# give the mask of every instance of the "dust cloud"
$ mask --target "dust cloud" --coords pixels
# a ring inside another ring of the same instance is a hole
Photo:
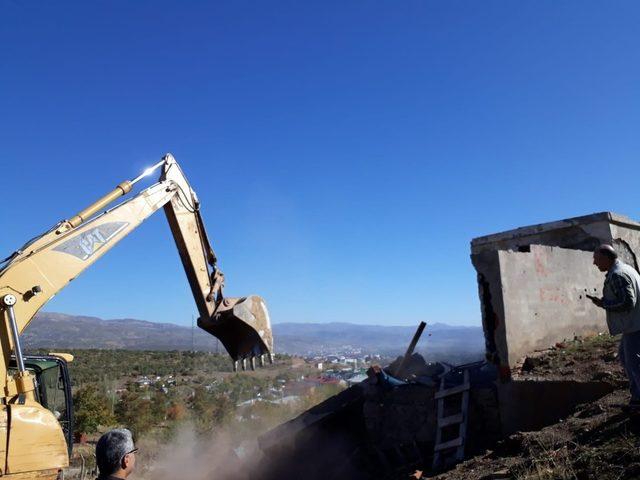
[[[145,456],[141,455],[134,478],[144,480],[173,480],[177,478],[188,480],[243,480],[259,478],[258,465],[263,457],[256,439],[244,440],[239,444],[232,439],[233,435],[226,428],[221,428],[209,434],[198,434],[191,425],[183,425],[172,438],[162,445],[154,445],[155,442],[142,440],[140,444]]]

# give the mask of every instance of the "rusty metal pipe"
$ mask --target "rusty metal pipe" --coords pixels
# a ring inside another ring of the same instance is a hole
[[[421,321],[404,356],[401,361],[399,365],[393,375],[398,378],[402,378],[404,371],[409,360],[412,355],[415,348],[426,326],[425,322]]]

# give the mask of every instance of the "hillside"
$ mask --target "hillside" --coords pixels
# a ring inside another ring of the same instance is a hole
[[[601,336],[584,341],[571,342],[526,362],[521,377],[554,378],[607,381],[616,388],[612,393],[595,402],[579,406],[572,415],[556,424],[534,432],[519,432],[502,441],[492,450],[458,465],[455,469],[432,478],[443,480],[471,480],[501,478],[529,480],[554,479],[640,479],[640,417],[625,414],[619,406],[629,401],[627,384],[616,356],[618,339],[607,336]]]
[[[160,323],[131,319],[104,320],[96,317],[78,316],[49,312],[40,312],[22,335],[26,349],[47,348],[119,349],[154,350],[178,350],[223,351],[222,346],[218,347],[216,339],[199,329],[167,323]],[[360,349],[365,353],[377,353],[387,355],[396,355],[404,351],[415,330],[415,326],[391,326],[359,325],[347,323],[312,324],[298,323],[281,323],[273,325],[276,352],[303,355],[321,351],[327,353],[348,349]],[[480,357],[483,347],[483,335],[480,327],[459,327],[437,323],[429,326],[419,347],[429,352],[429,356],[437,355],[446,357],[462,352]]]
[[[117,349],[154,350],[190,350],[194,345],[196,350],[216,351],[216,339],[198,328],[193,331],[193,339],[191,328],[168,323],[160,323],[131,319],[104,320],[96,317],[71,315],[49,312],[40,312],[22,335],[26,349],[49,348]]]

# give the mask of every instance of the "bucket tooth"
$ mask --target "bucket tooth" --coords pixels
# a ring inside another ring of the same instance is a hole
[[[271,353],[266,354],[268,355],[268,359],[270,364],[273,364],[274,362],[274,355],[275,354]]]
[[[252,371],[255,371],[256,367],[256,363],[255,356],[252,356],[250,359],[250,367]]]
[[[232,368],[233,372],[237,372],[238,370],[238,362],[239,361],[236,360],[232,361]]]
[[[242,361],[242,370],[245,371],[246,371],[247,367],[247,362],[246,358],[243,358]]]
[[[263,354],[259,356],[259,363],[260,367],[264,367],[265,365],[264,354]]]

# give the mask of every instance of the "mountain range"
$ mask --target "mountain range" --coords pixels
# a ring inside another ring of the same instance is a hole
[[[198,328],[133,319],[104,320],[96,317],[72,315],[50,312],[40,312],[34,319],[22,335],[25,349],[63,349],[67,348],[100,349],[177,350],[225,351],[215,338]],[[392,326],[364,325],[349,323],[277,323],[272,326],[276,352],[303,355],[319,352],[342,351],[361,349],[363,353],[378,353],[384,355],[396,355],[405,352],[417,326]],[[481,355],[484,343],[482,328],[473,326],[455,326],[439,323],[427,325],[417,350],[432,356],[441,357],[454,353],[466,352]]]

